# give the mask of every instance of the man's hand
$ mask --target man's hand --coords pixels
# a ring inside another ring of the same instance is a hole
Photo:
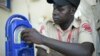
[[[21,36],[24,41],[28,42],[32,42],[38,44],[42,44],[43,40],[42,42],[43,36],[44,35],[42,35],[37,31],[34,29],[26,29],[22,31]]]

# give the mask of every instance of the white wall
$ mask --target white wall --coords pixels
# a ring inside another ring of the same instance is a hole
[[[12,8],[10,12],[9,10],[9,12],[5,10],[0,8],[0,56],[5,56],[5,39],[6,41],[5,34],[5,24],[8,17],[13,14],[22,14],[26,16],[27,18],[28,16],[27,6],[25,5],[27,5],[25,0],[12,0]]]
[[[5,29],[4,31],[5,27],[5,22],[8,17],[10,14],[10,13],[5,11],[5,10],[0,9],[0,56],[4,56],[5,54],[5,44],[4,46],[5,42]]]
[[[32,25],[34,26],[32,27],[38,27],[37,23],[38,25],[40,21],[43,21],[43,19],[47,19],[50,18],[48,19],[52,18],[52,5],[49,4],[45,1],[47,0],[43,0],[32,2],[34,1],[30,0],[28,4],[29,4],[29,11]]]

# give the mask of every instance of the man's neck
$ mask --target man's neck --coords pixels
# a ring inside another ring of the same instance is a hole
[[[73,18],[67,22],[65,22],[61,24],[60,25],[61,29],[64,30],[68,29],[72,22],[73,22],[74,18]]]

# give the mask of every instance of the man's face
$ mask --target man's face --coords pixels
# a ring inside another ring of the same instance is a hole
[[[67,22],[71,19],[70,17],[72,16],[71,13],[72,6],[68,5],[63,6],[59,6],[54,4],[53,7],[54,7],[53,14],[53,19],[56,24],[61,24]]]

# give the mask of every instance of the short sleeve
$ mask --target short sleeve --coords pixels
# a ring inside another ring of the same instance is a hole
[[[47,36],[46,24],[45,23],[41,23],[39,26],[38,30],[40,33],[41,34],[45,36]],[[36,45],[34,46],[40,47],[46,50],[47,52],[48,54],[49,52],[49,48],[47,46],[43,45],[34,44]]]
[[[46,29],[46,25],[43,23],[42,22],[39,26],[39,29],[38,30],[42,35],[47,36],[47,34],[46,31],[47,33]]]
[[[79,33],[79,41],[77,42],[81,43],[88,42],[93,43],[92,31],[91,24],[90,26],[89,22],[83,22],[80,24]]]

